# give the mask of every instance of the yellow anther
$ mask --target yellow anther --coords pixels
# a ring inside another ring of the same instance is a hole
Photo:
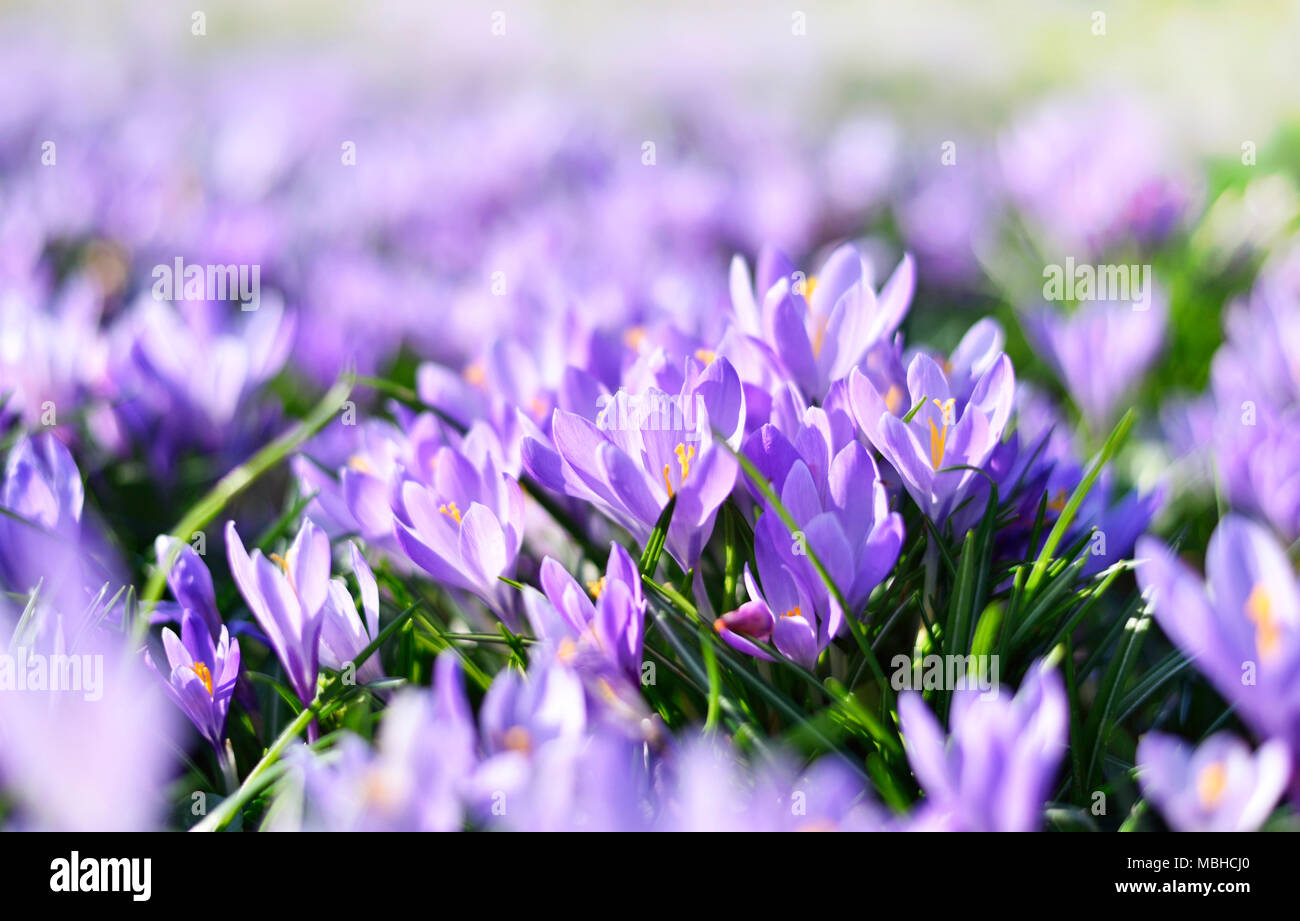
[[[680,442],[674,449],[680,469],[679,483],[684,484],[690,472],[690,464],[695,455],[694,445],[688,446]],[[663,478],[669,497],[674,496],[675,492],[671,480],[671,463],[664,465],[662,472]]]
[[[605,588],[607,578],[603,576],[597,580],[591,580],[586,583],[590,593],[594,599],[598,600]]]
[[[1203,769],[1198,776],[1196,784],[1197,794],[1202,806],[1207,810],[1216,808],[1221,800],[1226,788],[1227,773],[1225,768],[1221,762],[1214,762]]]
[[[290,573],[288,564],[284,557],[276,553],[270,553],[268,558],[279,565],[286,576],[290,576]]]
[[[793,608],[784,612],[782,616],[785,617],[802,617],[801,606],[798,605]]]
[[[530,752],[532,748],[531,736],[525,728],[517,725],[510,728],[505,734],[503,740],[504,747],[508,750],[524,753]]]
[[[717,357],[716,351],[701,348],[695,351],[694,355],[697,359],[707,366],[713,362]]]
[[[479,386],[486,382],[487,376],[486,369],[482,361],[476,361],[464,368],[463,377],[470,385]]]
[[[1245,611],[1247,618],[1255,625],[1257,648],[1262,656],[1271,656],[1277,651],[1281,641],[1281,628],[1273,614],[1271,597],[1262,582],[1253,588],[1246,602]]]
[[[891,385],[884,398],[888,410],[893,414],[898,415],[902,407],[902,393],[900,389],[897,385]]]
[[[361,455],[354,455],[347,461],[347,466],[352,469],[363,473],[370,474],[374,473],[373,467],[365,457]]]
[[[565,637],[558,646],[556,653],[557,659],[563,664],[567,665],[572,663],[576,657],[578,651],[577,646],[573,639],[569,637]]]
[[[948,426],[944,425],[940,431],[931,419],[929,422],[932,469],[936,471],[940,469],[943,461]]]
[[[623,338],[626,345],[634,351],[639,351],[647,335],[645,328],[642,326],[633,326],[626,331]]]
[[[681,481],[684,483],[689,473],[690,463],[695,454],[695,449],[693,445],[689,446],[680,443],[675,447],[674,451],[678,458],[681,469]]]
[[[191,671],[200,679],[210,696],[213,696],[213,685],[211,673],[206,664],[201,661],[194,661],[190,667]]]
[[[456,502],[453,501],[439,506],[439,511],[454,519],[459,525],[462,521],[461,513],[457,506]]]
[[[813,337],[811,341],[811,347],[815,357],[820,355],[824,342],[827,331],[829,321],[829,317],[819,317],[814,319],[814,330]]]
[[[806,299],[810,299],[817,287],[819,281],[817,276],[810,276],[805,279],[796,283],[793,287],[794,292],[801,295]]]
[[[931,461],[933,470],[939,470],[943,461],[947,431],[953,421],[952,417],[954,412],[955,398],[950,398],[942,402],[935,398],[931,401],[939,408],[942,414],[943,424],[941,429],[936,427],[933,420],[929,420]]]

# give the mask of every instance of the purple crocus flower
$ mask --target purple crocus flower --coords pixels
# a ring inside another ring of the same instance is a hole
[[[83,517],[84,491],[81,475],[67,447],[52,433],[48,432],[20,440],[9,452],[0,489],[0,581],[13,591],[25,593],[40,583],[42,595],[61,613],[84,611],[92,596],[107,584],[113,586],[122,584],[114,552],[99,530]]]
[[[169,672],[165,673],[158,669],[146,651],[146,663],[164,679],[166,692],[220,756],[229,706],[239,676],[240,652],[238,641],[229,637],[226,627],[222,624],[215,644],[202,620],[187,611],[181,615],[181,635],[179,639],[170,628],[163,628],[162,637]]]
[[[912,258],[906,255],[878,295],[874,289],[872,268],[855,245],[847,244],[833,251],[816,275],[806,279],[796,274],[793,263],[781,252],[767,249],[759,257],[756,288],[751,289],[744,261],[733,260],[731,280],[732,302],[737,324],[742,331],[763,341],[773,350],[791,379],[795,381],[807,397],[823,400],[832,382],[844,378],[874,344],[894,334],[909,308],[915,285],[915,272]]]
[[[713,439],[715,429],[726,437],[738,439],[745,415],[743,393],[738,376],[728,361],[719,357],[702,370],[694,360],[680,394],[671,395],[653,386],[634,397],[622,392],[596,422],[557,408],[552,419],[553,447],[535,438],[524,439],[523,466],[540,483],[556,491],[590,502],[644,544],[670,498],[677,499],[665,546],[683,568],[692,568],[711,532],[717,510],[733,489],[738,468],[735,459]]]
[[[715,629],[733,647],[767,658],[748,638],[772,641],[785,656],[811,669],[820,654],[843,628],[845,612],[809,559],[809,551],[815,554],[853,612],[859,611],[896,562],[903,540],[902,516],[889,510],[888,498],[873,459],[859,442],[851,440],[832,455],[835,438],[826,412],[811,407],[792,445],[772,424],[766,425],[748,439],[745,450],[771,480],[783,506],[797,524],[793,533],[770,508],[761,515],[755,529],[754,549],[761,592],[746,567],[745,582],[750,601],[715,621]]]
[[[275,554],[268,558],[258,548],[248,555],[232,520],[226,527],[227,552],[231,573],[241,593],[284,668],[292,687],[305,707],[315,699],[319,657],[319,643],[324,617],[323,610],[329,591],[331,560],[329,541],[324,532],[307,519],[283,559]]]
[[[823,757],[801,772],[781,758],[751,766],[744,765],[733,746],[713,736],[699,736],[685,741],[667,766],[670,777],[663,790],[661,811],[656,827],[666,831],[882,831],[888,822],[864,790],[864,782],[833,756]]]
[[[328,762],[303,747],[294,755],[304,801],[300,823],[271,825],[276,829],[339,831],[455,831],[465,827],[467,785],[478,761],[475,749],[477,735],[457,656],[448,650],[436,659],[433,689],[402,689],[389,704],[374,748],[349,734],[336,747],[336,756]]]
[[[12,827],[53,831],[140,831],[157,829],[168,811],[165,790],[177,767],[173,747],[181,741],[179,714],[168,702],[159,682],[116,630],[79,626],[94,623],[93,612],[63,617],[40,604],[20,631],[0,598],[0,644],[14,657],[20,649],[46,656],[61,655],[80,663],[80,684],[58,690],[12,690],[12,671],[8,677],[9,689],[0,694],[0,778],[13,809],[5,817]]]
[[[898,473],[909,494],[931,520],[940,525],[982,482],[974,469],[948,469],[955,467],[984,468],[1000,441],[1013,407],[1015,379],[1010,360],[1001,353],[975,382],[968,400],[962,405],[947,376],[933,358],[918,353],[907,368],[907,397],[900,404],[891,392],[881,393],[869,377],[855,368],[850,376],[850,397],[854,416],[866,436]],[[925,400],[908,422],[890,410],[891,405],[914,407]]]
[[[155,552],[159,566],[171,565],[167,575],[167,583],[175,600],[174,606],[159,602],[152,619],[156,623],[167,621],[181,622],[185,613],[195,615],[206,627],[212,640],[220,637],[223,628],[221,617],[218,611],[211,574],[207,566],[191,545],[168,535],[160,535],[155,542]]]
[[[1146,309],[1137,309],[1137,305],[1121,301],[1088,301],[1067,317],[1053,308],[1043,308],[1027,316],[1024,323],[1025,332],[1060,378],[1091,428],[1101,432],[1112,420],[1120,401],[1139,381],[1159,354],[1164,342],[1167,318],[1167,306],[1162,294],[1148,292],[1150,303]]]
[[[473,780],[474,797],[489,814],[494,799],[504,798],[508,804],[511,797],[527,789],[534,765],[556,750],[578,744],[587,736],[588,714],[584,684],[578,673],[557,660],[541,660],[532,664],[527,674],[508,669],[499,673],[484,698],[479,714],[480,736],[484,757]]]
[[[832,597],[826,615],[818,618],[811,591],[804,580],[780,560],[773,550],[761,558],[774,562],[759,565],[764,574],[763,590],[758,587],[747,564],[744,571],[744,583],[750,600],[715,620],[714,628],[728,645],[742,652],[771,661],[772,657],[752,641],[772,642],[783,655],[809,669],[814,668],[819,655],[843,623],[843,612]]]
[[[467,437],[461,451],[445,445],[434,450],[426,462],[432,471],[427,483],[415,479],[393,480],[394,535],[403,552],[415,563],[442,583],[477,594],[512,630],[518,623],[512,591],[499,577],[512,575],[523,537],[524,510],[523,493],[515,479],[502,471],[500,457]]]
[[[1063,684],[1057,673],[1035,664],[1013,699],[1001,694],[990,696],[971,688],[953,691],[949,739],[918,693],[910,690],[899,696],[898,711],[905,748],[915,774],[928,797],[913,821],[916,827],[969,831],[1032,831],[1039,827],[1054,776],[1066,750],[1068,735],[1068,704]]]
[[[1217,733],[1194,749],[1174,737],[1152,731],[1141,739],[1137,752],[1138,779],[1146,796],[1156,805],[1172,829],[1179,831],[1251,832],[1261,827],[1286,789],[1292,763],[1285,744],[1276,740],[1267,742],[1253,754],[1247,744],[1228,733]]]
[[[1260,737],[1281,739],[1295,759],[1300,753],[1300,588],[1286,554],[1266,529],[1234,513],[1222,518],[1210,540],[1206,556],[1205,583],[1156,539],[1145,537],[1137,542],[1137,579],[1162,629],[1234,707],[1239,715]],[[1292,782],[1291,797],[1300,797],[1300,786]]]
[[[349,551],[354,573],[360,589],[364,622],[358,614],[352,597],[342,579],[336,577],[330,581],[329,591],[322,608],[323,618],[320,635],[319,661],[321,666],[340,672],[361,653],[378,635],[379,615],[379,601],[378,586],[371,569],[354,543],[349,541]],[[378,681],[384,677],[378,656],[372,654],[358,669],[356,676],[363,683]]]
[[[586,589],[556,560],[548,556],[542,561],[540,579],[549,607],[542,605],[529,606],[530,615],[540,611],[543,617],[532,626],[538,638],[555,646],[555,654],[563,661],[580,660],[591,654],[606,662],[634,684],[640,681],[646,604],[642,590],[640,572],[628,552],[619,543],[612,543],[606,570],[599,579],[588,583]],[[552,611],[558,616],[544,616]]]
[[[13,591],[27,591],[43,576],[58,584],[80,578],[79,554],[65,550],[79,542],[84,489],[79,471],[69,451],[52,433],[21,440],[10,452],[0,493],[0,507],[11,514],[0,515],[0,577]],[[52,571],[53,563],[60,564]]]

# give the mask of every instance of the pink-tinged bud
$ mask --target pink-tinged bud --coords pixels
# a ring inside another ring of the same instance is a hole
[[[773,626],[773,616],[767,605],[759,601],[749,601],[736,610],[725,614],[714,622],[715,629],[720,633],[726,630],[755,639],[763,641],[769,640]]]

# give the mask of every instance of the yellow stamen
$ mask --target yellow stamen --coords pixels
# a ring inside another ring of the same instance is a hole
[[[645,328],[642,326],[634,326],[626,331],[623,338],[626,345],[634,351],[640,351],[641,346],[647,335]]]
[[[901,408],[902,393],[900,389],[897,385],[891,385],[885,396],[885,402],[888,409],[892,414],[898,415]]]
[[[693,445],[687,447],[680,443],[675,447],[674,451],[678,458],[681,469],[681,481],[684,483],[688,475],[690,462],[694,458],[695,450]]]
[[[802,617],[801,606],[795,606],[795,607],[783,613],[782,617]]]
[[[462,522],[462,518],[461,513],[457,506],[456,502],[453,501],[439,506],[439,511],[451,517],[459,524]]]
[[[794,289],[795,293],[802,295],[805,299],[810,299],[818,286],[819,280],[817,276],[810,276],[802,281],[795,284]]]
[[[561,642],[556,653],[556,657],[561,663],[566,665],[571,664],[577,655],[577,646],[571,637],[565,637]]]
[[[695,455],[695,449],[693,445],[689,446],[679,443],[674,449],[680,468],[680,484],[685,483],[690,471],[690,463]],[[665,485],[670,498],[674,496],[675,492],[671,482],[671,463],[664,465],[662,473]]]
[[[931,419],[929,423],[930,437],[930,448],[932,464],[932,469],[936,471],[940,469],[943,461],[948,425],[944,425],[941,430],[937,429],[934,423]]]
[[[1202,770],[1198,776],[1196,785],[1198,797],[1203,807],[1208,810],[1216,808],[1225,792],[1227,779],[1227,771],[1221,762],[1214,762]]]
[[[950,398],[944,401],[935,398],[931,401],[941,410],[943,421],[942,429],[937,429],[932,419],[929,422],[932,469],[939,470],[942,464],[946,442],[947,430],[952,423],[955,403],[955,398]]]
[[[812,350],[815,357],[819,356],[822,349],[827,331],[829,321],[829,317],[817,317],[814,321],[814,332],[811,344]]]
[[[600,579],[586,582],[590,593],[594,599],[598,600],[605,588],[606,582],[606,577],[602,576]]]
[[[201,661],[196,661],[189,667],[200,680],[201,680],[210,696],[213,696],[213,685],[211,673],[206,664]]]
[[[374,474],[373,468],[367,459],[361,455],[353,455],[347,462],[348,467],[359,472],[369,474]]]
[[[1281,628],[1273,614],[1271,598],[1262,582],[1253,588],[1246,602],[1245,611],[1247,618],[1255,624],[1257,648],[1262,656],[1270,657],[1277,651],[1281,641]]]
[[[716,351],[701,348],[696,350],[694,354],[696,358],[707,366],[713,362],[717,357]]]
[[[470,384],[474,386],[479,386],[486,382],[487,374],[486,369],[482,361],[475,361],[465,368],[463,374],[464,379]]]
[[[528,406],[532,416],[536,419],[541,419],[546,415],[547,406],[539,397],[535,396],[529,400]]]
[[[268,558],[279,565],[286,576],[291,578],[288,564],[284,557],[276,553],[270,553]]]
[[[507,750],[527,753],[531,751],[532,746],[530,733],[522,726],[513,726],[505,733],[503,741],[504,746]]]

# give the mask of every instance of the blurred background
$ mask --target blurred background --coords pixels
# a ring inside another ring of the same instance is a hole
[[[0,426],[16,434],[54,422],[92,470],[109,468],[113,495],[130,494],[127,470],[181,503],[258,446],[349,365],[411,387],[423,359],[468,373],[500,337],[526,344],[536,361],[510,372],[517,391],[553,388],[566,363],[592,364],[626,345],[624,332],[664,324],[714,343],[727,326],[730,258],[775,245],[809,268],[837,241],[858,239],[882,280],[906,250],[918,260],[919,292],[905,330],[909,340],[949,349],[980,312],[999,317],[1017,368],[1079,404],[1050,349],[1019,332],[1026,313],[1041,305],[1043,266],[1066,260],[1155,264],[1160,326],[1143,330],[1164,352],[1117,371],[1119,388],[1152,405],[1203,391],[1221,334],[1220,314],[1298,223],[1300,6],[1294,3],[955,3],[601,3],[229,2],[198,4],[98,1],[0,4]],[[246,314],[226,303],[168,304],[150,295],[154,268],[185,263],[259,265],[263,307]],[[1094,438],[1107,422],[1104,414],[1081,425]],[[167,521],[142,523],[141,546]]]

